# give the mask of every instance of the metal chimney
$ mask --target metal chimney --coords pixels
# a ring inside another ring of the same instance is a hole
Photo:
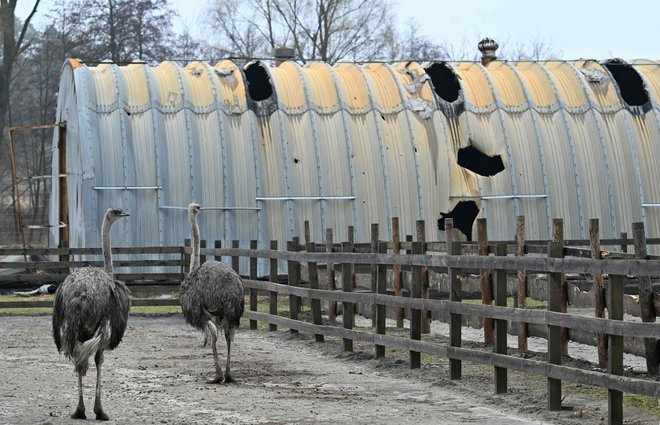
[[[487,66],[491,62],[497,59],[496,51],[499,47],[499,44],[494,40],[486,37],[478,43],[478,48],[482,55],[481,61],[483,66]]]
[[[285,61],[294,59],[294,49],[285,46],[287,45],[283,44],[273,50],[273,56],[276,60],[275,66],[278,66]]]

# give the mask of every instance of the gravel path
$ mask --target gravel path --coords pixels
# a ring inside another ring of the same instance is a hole
[[[442,362],[424,365],[422,369],[411,371],[405,360],[407,353],[391,354],[384,360],[375,360],[368,352],[342,353],[340,341],[330,340],[323,344],[315,343],[312,336],[292,335],[287,331],[278,332],[238,330],[232,356],[232,373],[239,383],[226,385],[211,385],[204,383],[214,375],[211,349],[202,347],[202,336],[184,323],[181,315],[154,317],[131,317],[123,342],[114,352],[106,352],[103,377],[103,403],[106,412],[114,423],[149,424],[204,424],[215,423],[238,424],[500,424],[505,425],[559,423],[570,425],[600,423],[607,410],[592,414],[581,411],[547,412],[543,392],[529,391],[524,383],[517,386],[512,377],[511,391],[505,396],[492,396],[492,376],[474,375],[468,370],[464,381],[456,382],[447,379],[447,369]],[[51,336],[50,316],[18,317],[4,316],[0,321],[0,424],[39,424],[86,423],[69,419],[77,403],[77,384],[72,365],[57,352]],[[84,383],[88,422],[93,416],[95,369],[92,365]],[[223,362],[225,351],[224,342],[218,347]]]

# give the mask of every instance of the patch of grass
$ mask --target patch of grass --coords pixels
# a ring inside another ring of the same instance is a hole
[[[46,294],[34,296],[29,296],[29,297],[12,294],[0,294],[0,302],[11,301],[24,301],[28,302],[35,301],[53,301],[53,294]]]
[[[660,401],[653,397],[631,394],[623,394],[623,402],[624,406],[633,409],[641,410],[656,417],[660,417]],[[562,385],[565,391],[567,391],[578,393],[582,396],[597,400],[600,399],[607,398],[608,394],[607,389],[586,385],[565,382]]]
[[[181,309],[178,305],[176,306],[132,306],[130,310],[130,314],[149,315],[160,315],[177,314],[181,313]]]
[[[52,307],[39,307],[37,308],[4,308],[0,309],[0,316],[5,315],[24,315],[28,316],[33,315],[52,315]]]
[[[651,414],[656,417],[660,417],[660,400],[652,397],[645,396],[624,394],[623,399],[624,404],[633,408],[642,410]]]
[[[548,308],[548,305],[547,301],[542,301],[527,297],[527,308]],[[507,307],[513,308],[514,304],[514,297],[507,297]],[[462,302],[474,304],[481,304],[481,300],[475,299],[470,299],[468,300],[463,300]]]
[[[425,363],[430,363],[445,364],[443,365],[449,364],[449,359],[445,357],[430,354],[422,353],[421,358],[422,363],[427,364]]]

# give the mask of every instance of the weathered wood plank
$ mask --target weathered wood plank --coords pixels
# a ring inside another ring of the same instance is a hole
[[[393,253],[395,256],[399,256],[401,247],[400,238],[399,217],[392,217],[391,221],[392,225],[392,239]],[[396,296],[402,296],[402,278],[401,265],[399,264],[394,265],[393,278],[393,289]],[[398,328],[403,328],[404,313],[403,309],[396,307],[396,323]]]
[[[608,312],[610,320],[623,320],[624,309],[623,306],[623,296],[624,276],[612,276],[608,288],[609,301]],[[610,374],[619,376],[623,375],[623,336],[609,335],[608,354],[608,365],[607,370]],[[615,389],[608,389],[608,424],[623,424],[623,393]]]
[[[647,322],[655,322],[656,318],[656,314],[654,306],[654,294],[650,277],[640,277],[638,280],[640,309],[642,321]],[[649,339],[644,339],[647,369],[648,373],[652,375],[658,375],[660,368],[660,352],[658,352],[660,346],[657,340]],[[646,260],[648,257],[645,235],[644,222],[637,222],[632,224],[635,255],[638,259]]]
[[[495,270],[494,274],[495,305],[501,307],[506,307],[507,303],[507,279],[505,271]],[[496,319],[494,324],[495,326],[495,343],[494,345],[495,353],[502,354],[507,354],[507,320]],[[495,366],[494,371],[495,393],[498,394],[506,393],[508,384],[508,374],[506,368]],[[506,246],[503,244],[498,244],[496,248],[496,256],[506,256]]]
[[[450,313],[449,323],[450,329],[449,335],[450,339],[450,346],[455,347],[461,347],[462,343],[462,314],[453,312],[455,313]],[[450,285],[450,301],[457,302],[461,302],[462,294],[460,271],[458,268],[451,268],[449,273]],[[455,380],[460,380],[462,375],[462,365],[461,360],[450,358],[450,379]],[[460,241],[453,241],[449,243],[451,256],[460,254],[462,247]],[[447,228],[447,222],[451,219],[447,219],[445,224],[448,238],[452,235],[451,226]]]
[[[422,328],[422,311],[419,309],[410,309],[410,338],[414,340],[421,340]],[[414,266],[412,271],[411,292],[411,297],[417,299],[422,298],[422,273],[421,266]],[[411,369],[417,369],[421,367],[421,352],[413,350],[409,352],[410,366]],[[412,248],[412,254],[420,254],[422,250],[422,244],[419,242],[414,242]]]
[[[344,329],[352,329],[354,326],[354,302],[349,301],[344,301],[342,304],[343,309],[342,316],[342,321]],[[353,293],[353,271],[351,263],[344,263],[342,269],[342,289],[344,293]],[[343,343],[344,351],[353,352],[353,340],[349,338],[344,338]],[[353,248],[353,244],[350,242],[344,242],[342,245],[342,252],[351,252]]]
[[[0,269],[12,269],[16,268],[30,270],[43,270],[69,268],[98,267],[103,267],[104,263],[101,259],[100,261],[50,261],[18,262],[0,262]],[[139,260],[131,260],[113,259],[113,265],[115,268],[120,267],[165,267],[169,266],[178,267],[186,263],[180,259],[156,260],[151,259]]]
[[[376,323],[375,330],[377,334],[384,335],[386,331],[386,307],[384,304],[376,303]],[[387,269],[386,265],[379,265],[377,272],[377,282],[376,295],[386,296],[387,273]],[[385,346],[376,344],[375,349],[376,358],[380,358],[385,357]],[[380,242],[378,245],[378,252],[383,253],[387,252],[387,242]],[[374,297],[374,301],[378,298]]]
[[[660,338],[660,327],[650,323],[636,322],[621,322],[604,319],[574,315],[567,313],[556,313],[539,309],[521,309],[478,304],[471,304],[432,299],[416,299],[377,294],[359,292],[347,293],[337,291],[317,290],[312,290],[308,288],[294,288],[281,284],[271,282],[244,280],[245,287],[253,287],[261,290],[276,291],[285,295],[293,293],[303,297],[316,297],[326,301],[366,303],[374,303],[393,308],[397,307],[427,309],[433,312],[449,312],[480,317],[491,317],[511,321],[563,327],[569,327],[588,332],[603,332],[615,335],[629,335],[633,334],[640,337]]]
[[[603,278],[602,274],[594,274],[592,290],[594,295],[595,307],[595,317],[604,319],[605,315],[606,302],[605,289],[603,283]],[[601,254],[599,233],[599,219],[590,219],[589,224],[591,259],[598,260],[602,259]],[[603,333],[598,333],[597,336],[599,367],[605,368],[607,364],[607,335]]]
[[[482,304],[487,305],[492,305],[491,277],[490,270],[482,267],[479,271],[480,279],[480,286],[482,294]],[[488,256],[488,246],[487,223],[486,218],[481,218],[477,220],[478,238],[478,256]],[[494,340],[494,334],[493,319],[489,317],[484,317],[484,342],[487,344],[493,344]]]
[[[554,365],[561,365],[561,327],[553,326],[548,326],[547,353],[548,351],[548,363]],[[549,278],[548,297],[548,310],[555,312],[561,312],[562,274],[554,272],[550,274]],[[554,378],[548,377],[547,381],[548,391],[548,410],[555,411],[561,410],[561,380]],[[548,242],[548,255],[551,257],[559,257],[563,255],[563,242],[557,241]]]
[[[527,275],[525,270],[518,270],[518,282],[517,307],[524,309],[527,307]],[[518,216],[517,219],[516,231],[517,249],[516,255],[522,257],[525,255],[525,216]],[[520,354],[526,353],[528,349],[528,328],[527,323],[522,322],[518,324],[518,350]]]
[[[269,292],[269,313],[274,316],[277,316],[278,314],[277,296],[278,294],[276,289],[270,289]],[[269,262],[269,272],[270,274],[269,278],[271,282],[277,281],[278,271],[278,260],[273,258]],[[270,240],[270,250],[277,250],[278,244],[278,240]],[[277,324],[269,323],[269,331],[277,331]]]
[[[249,306],[251,311],[257,311],[258,303],[257,290],[251,289],[249,291]],[[257,279],[257,258],[250,258],[250,268],[249,266],[250,279],[255,280]],[[256,330],[258,327],[258,322],[254,320],[250,320],[249,324],[250,330]],[[251,240],[250,245],[251,249],[257,249],[257,240]]]

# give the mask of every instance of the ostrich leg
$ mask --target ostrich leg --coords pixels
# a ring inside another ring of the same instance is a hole
[[[104,360],[103,351],[99,349],[95,356],[95,360],[97,371],[97,375],[96,388],[94,410],[97,420],[107,421],[109,418],[104,412],[102,407],[101,396],[101,372],[102,364]]]
[[[206,382],[210,384],[224,383],[224,376],[219,364],[219,359],[217,351],[217,330],[214,325],[210,320],[206,326],[210,328],[208,333],[206,334],[210,336],[211,342],[210,340],[213,353],[216,372],[216,375],[214,379]]]
[[[71,416],[72,419],[86,419],[84,402],[83,401],[83,394],[82,375],[78,373],[78,382],[79,396],[78,405],[75,411]]]
[[[227,383],[235,382],[235,381],[232,376],[230,370],[230,359],[231,345],[232,337],[231,332],[227,331],[225,331],[225,336],[227,347],[226,365],[225,376],[224,382]]]

